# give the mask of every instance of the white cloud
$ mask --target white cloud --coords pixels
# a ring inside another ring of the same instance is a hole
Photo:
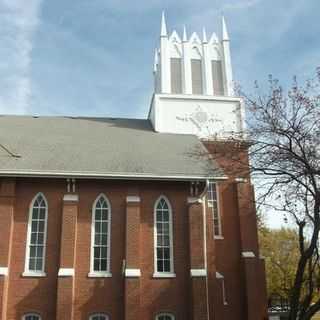
[[[262,0],[250,0],[246,1],[242,0],[243,1],[238,1],[226,3],[226,4],[222,6],[222,11],[233,10],[237,10],[246,9],[254,6],[258,4]]]
[[[39,22],[41,4],[42,0],[0,0],[0,75],[0,113],[24,113],[29,106],[31,94],[31,83],[30,76],[31,56],[33,45],[33,37]]]

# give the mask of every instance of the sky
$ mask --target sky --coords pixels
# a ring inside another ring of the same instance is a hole
[[[78,0],[74,1],[56,0],[0,0],[0,114],[66,115],[81,116],[101,116],[146,118],[153,89],[153,64],[154,50],[158,45],[159,40],[161,12],[165,9],[168,31],[176,30],[180,35],[185,24],[189,35],[194,31],[201,33],[202,27],[206,28],[208,33],[216,32],[219,36],[221,32],[221,15],[225,15],[231,40],[232,61],[235,79],[247,93],[253,89],[255,80],[262,82],[267,80],[270,73],[284,84],[289,84],[295,74],[301,79],[311,77],[319,64],[320,46],[319,0],[177,0],[173,1],[147,0]]]

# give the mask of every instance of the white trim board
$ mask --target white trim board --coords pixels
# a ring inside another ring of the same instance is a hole
[[[74,268],[60,268],[58,272],[58,276],[61,277],[65,277],[72,276],[72,278],[75,274],[75,272]]]
[[[191,277],[206,277],[207,275],[207,270],[205,269],[191,269],[190,272]]]
[[[125,277],[139,277],[141,276],[141,272],[140,269],[133,269],[127,268],[129,269],[125,269]]]
[[[0,276],[8,276],[8,267],[0,267]]]

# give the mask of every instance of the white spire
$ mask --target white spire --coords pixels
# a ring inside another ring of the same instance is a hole
[[[154,64],[154,72],[156,73],[157,72],[158,58],[158,49],[155,49]]]
[[[219,42],[218,38],[215,32],[214,31],[210,39],[210,42],[217,43]]]
[[[207,43],[208,41],[207,40],[207,36],[205,27],[203,27],[203,43]]]
[[[162,14],[161,27],[161,35],[159,36],[163,37],[167,37],[167,29],[166,24],[165,13],[163,10]]]
[[[222,18],[222,40],[224,41],[228,41],[230,40],[229,37],[227,29],[225,19],[223,15]]]
[[[186,26],[184,24],[183,29],[183,42],[187,42],[188,41],[187,38]]]

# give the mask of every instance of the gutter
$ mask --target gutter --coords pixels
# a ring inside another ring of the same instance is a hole
[[[60,178],[95,179],[106,179],[139,180],[152,180],[175,181],[186,181],[213,180],[226,180],[229,178],[226,176],[208,176],[186,175],[159,175],[147,174],[125,173],[108,173],[86,172],[70,172],[48,171],[42,171],[24,170],[18,171],[4,170],[0,170],[0,177],[30,177],[37,178],[35,177],[48,178]]]

